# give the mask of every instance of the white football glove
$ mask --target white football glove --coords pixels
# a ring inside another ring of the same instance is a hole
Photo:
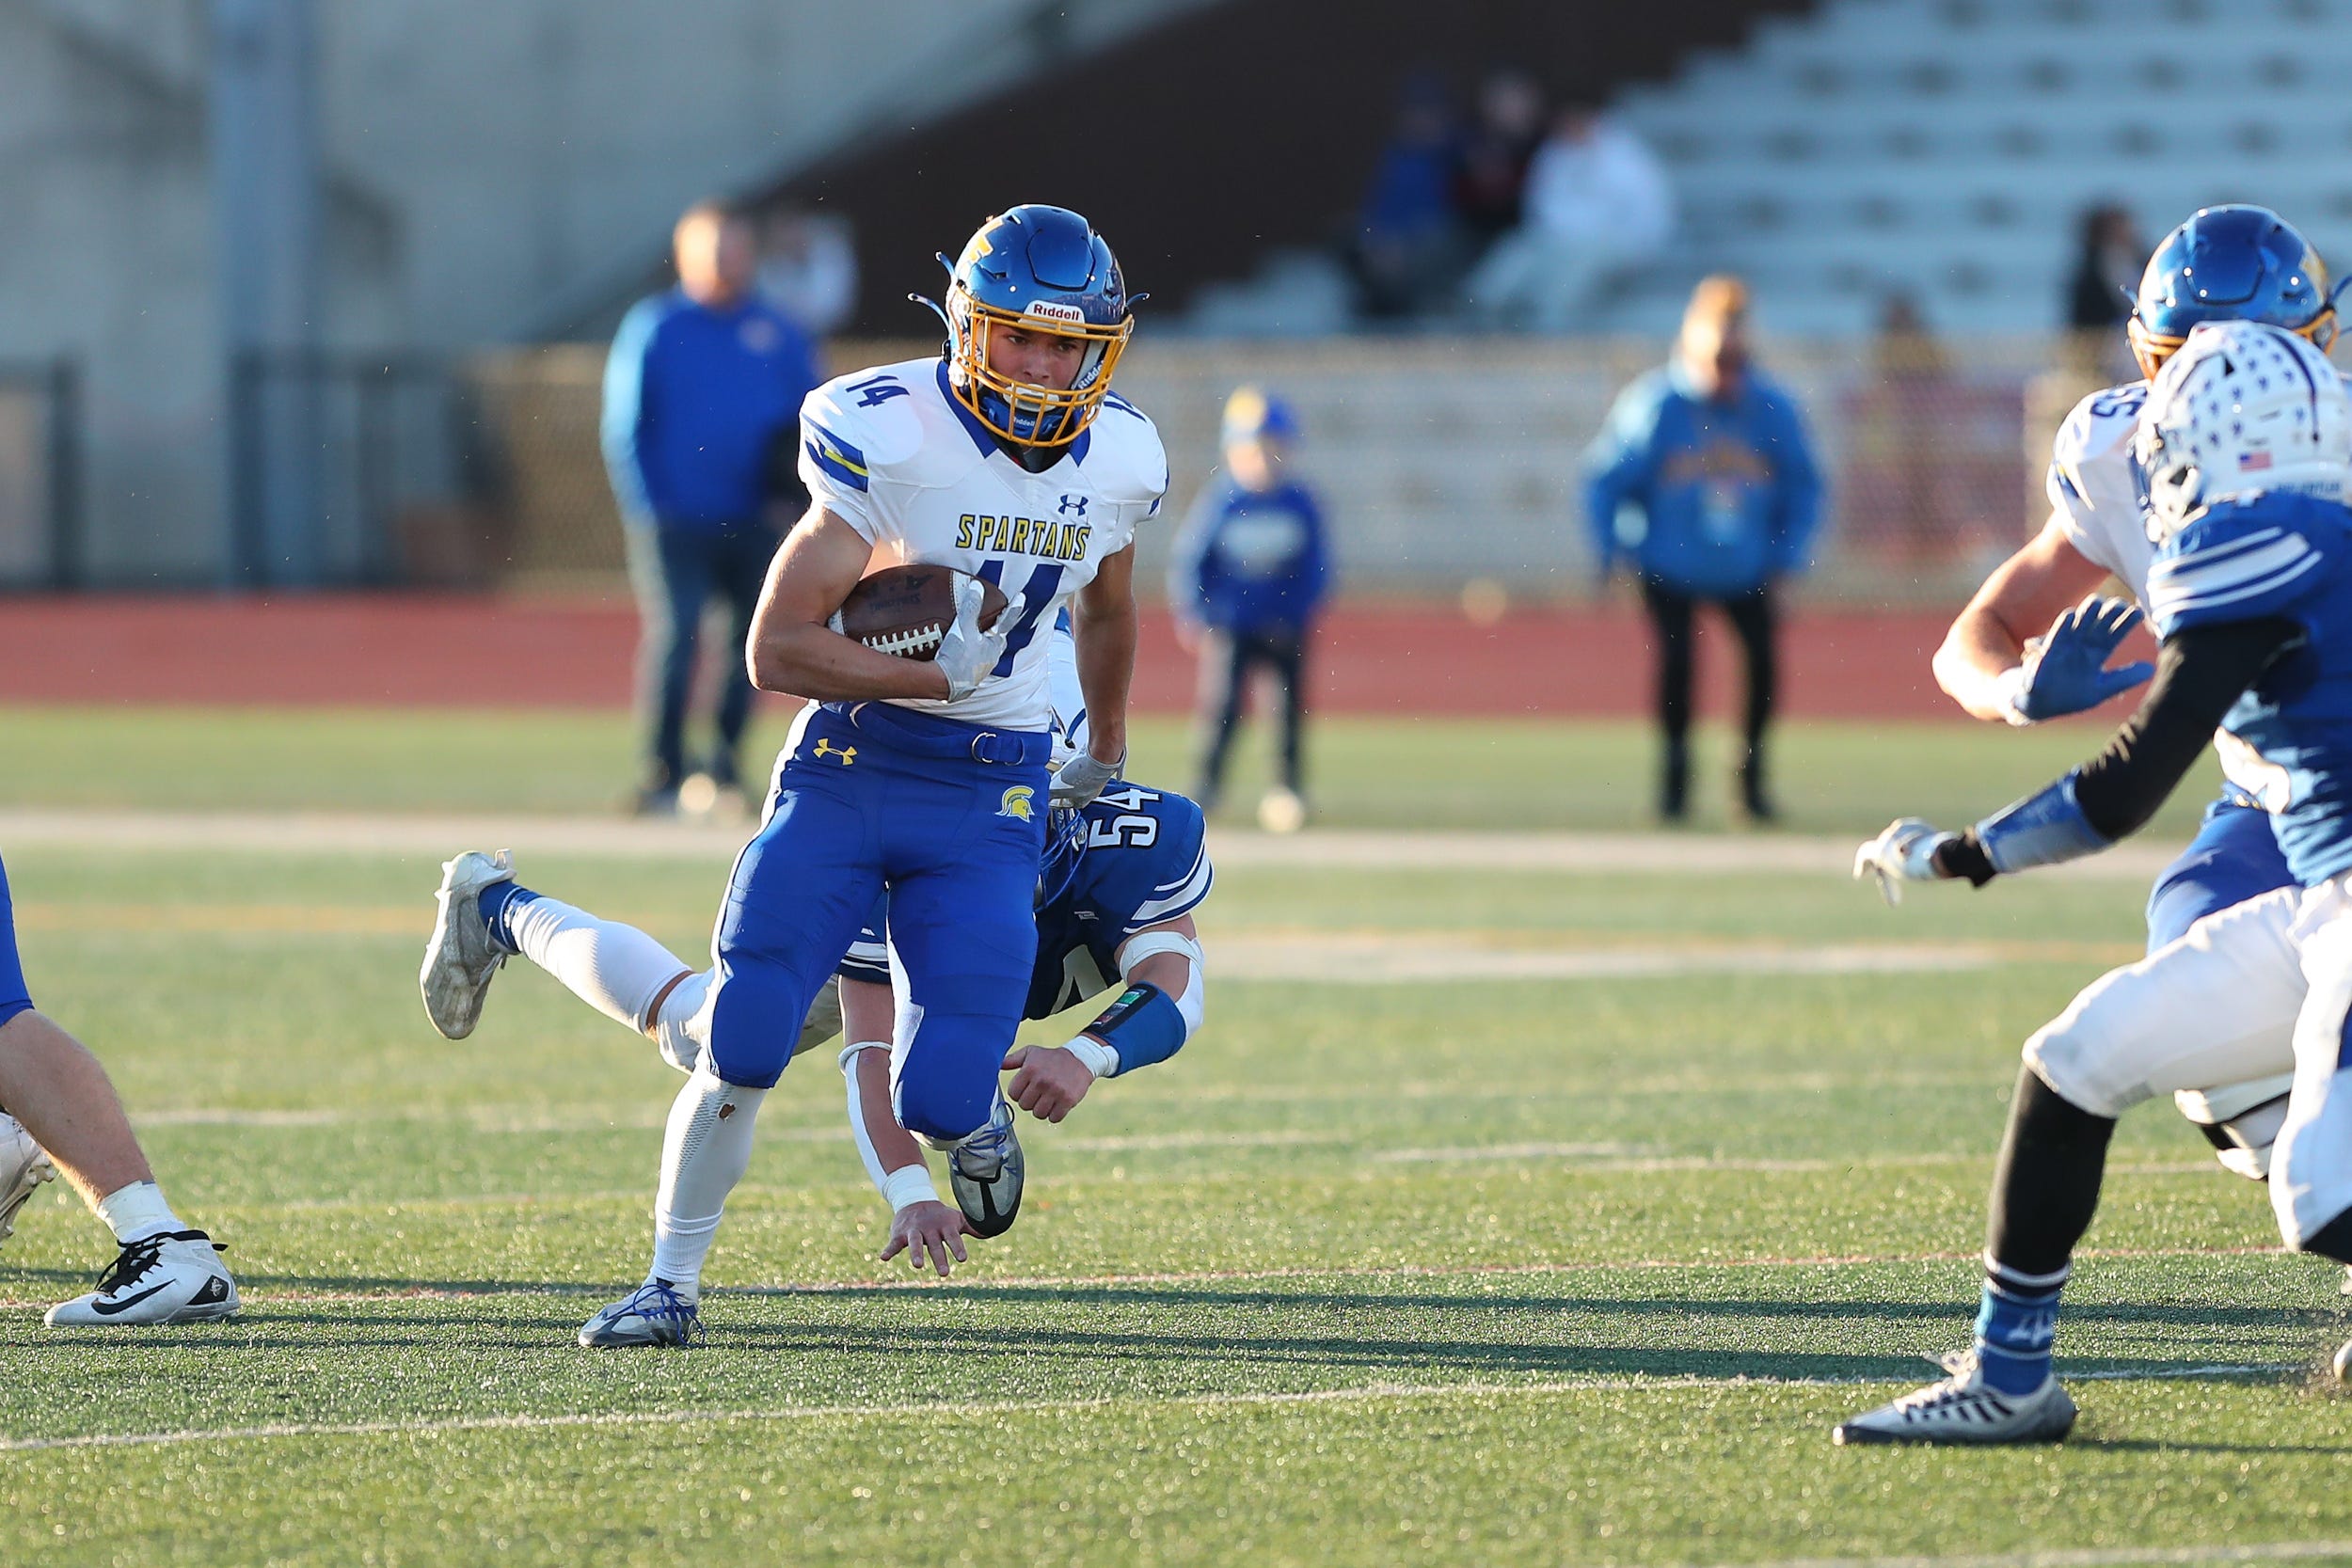
[[[1943,845],[1955,840],[1959,835],[1937,830],[1922,818],[1899,818],[1876,837],[1858,847],[1852,874],[1857,880],[1874,876],[1883,895],[1890,906],[1900,903],[1902,882],[1947,879],[1935,864],[1935,853]]]
[[[947,701],[960,701],[972,694],[1003,657],[1008,640],[1024,609],[1024,596],[1016,594],[995,620],[993,629],[983,630],[978,624],[985,598],[985,586],[979,578],[966,576],[956,584],[956,618],[944,633],[932,661],[947,679]]]
[[[1104,788],[1116,775],[1124,759],[1108,763],[1098,761],[1089,751],[1079,750],[1057,768],[1052,777],[1050,799],[1054,806],[1082,809],[1094,801]]]

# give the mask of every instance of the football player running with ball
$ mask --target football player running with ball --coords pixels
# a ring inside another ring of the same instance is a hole
[[[716,927],[704,1052],[670,1113],[661,1159],[652,1261],[644,1286],[595,1315],[580,1334],[591,1347],[682,1343],[697,1331],[701,1271],[729,1194],[746,1168],[759,1105],[793,1054],[804,1020],[882,894],[889,893],[892,946],[904,975],[894,1050],[895,1120],[942,1148],[1002,1137],[998,1066],[1023,1011],[1038,939],[1031,912],[1050,799],[1076,807],[1092,801],[1122,760],[1136,631],[1132,538],[1166,491],[1167,459],[1152,422],[1109,389],[1132,326],[1131,299],[1108,245],[1074,212],[1028,204],[987,221],[950,267],[944,355],[862,371],[818,388],[803,405],[801,475],[814,500],[771,563],[746,652],[755,686],[811,699],[787,739],[762,829],[739,857]],[[891,657],[829,628],[827,622],[869,570],[907,562],[959,570],[958,614],[928,662]],[[1078,672],[1091,722],[1090,746],[1049,772],[1052,717],[1041,626],[1071,608]],[[980,578],[1003,588],[1009,604],[984,628]]]
[[[1904,818],[1859,850],[1855,876],[1875,876],[1892,901],[1905,881],[1964,879],[1972,883],[2097,852],[2143,825],[2193,765],[2217,724],[2241,765],[2233,772],[2265,811],[2293,880],[2210,916],[2140,962],[2102,976],[2029,1040],[1994,1180],[1974,1347],[1950,1360],[1951,1377],[1840,1424],[1837,1442],[2014,1443],[2062,1439],[2076,1411],[2051,1369],[2059,1296],[2096,1206],[2109,1136],[2122,1112],[2160,1092],[2290,1074],[2292,1086],[2268,1167],[2271,1207],[2288,1246],[2352,1264],[2352,1054],[2344,1045],[2352,997],[2352,401],[2317,346],[2281,326],[2240,322],[2196,326],[2153,382],[2133,447],[2150,496],[2149,612],[2162,646],[2153,685],[2138,709],[2095,758],[2046,788],[1956,835]]]
[[[1973,716],[2020,726],[2086,710],[2147,681],[2153,667],[2137,662],[2110,668],[2107,662],[2141,616],[2131,604],[2094,596],[2108,576],[2121,580],[2145,607],[2155,549],[2142,514],[2140,478],[2132,465],[2132,438],[2149,392],[2147,379],[2106,388],[2080,401],[2056,435],[2046,486],[2052,513],[2041,532],[1993,573],[1952,625],[1932,663],[1941,688]],[[2339,329],[2324,262],[2301,234],[2266,207],[2233,205],[2201,209],[2166,236],[2151,255],[2126,331],[2143,376],[2153,378],[2198,324],[2255,320],[2292,330],[2326,352]],[[2249,759],[2224,736],[2218,738],[2228,781],[2188,847],[2156,879],[2146,910],[2151,954],[2184,935],[2199,919],[2295,881],[2246,772]],[[2288,1077],[2183,1085],[2175,1103],[2215,1146],[2225,1167],[2259,1181],[2287,1106]]]
[[[1116,780],[1087,807],[1056,806],[1036,891],[1038,946],[1024,1014],[1041,1020],[1121,986],[1117,1001],[1063,1047],[1010,1049],[1001,1065],[1016,1073],[1006,1097],[1024,1111],[1058,1123],[1099,1080],[1168,1060],[1199,1030],[1203,1020],[1202,953],[1192,916],[1213,886],[1200,809],[1186,798]],[[705,1056],[714,970],[695,972],[648,934],[518,885],[509,856],[469,851],[447,863],[439,915],[421,977],[428,1018],[447,1038],[471,1035],[496,973],[509,956],[525,956],[601,1013],[653,1039],[667,1062],[691,1074]],[[917,1268],[929,1260],[944,1275],[965,1257],[961,1236],[1003,1234],[1019,1212],[1025,1164],[1007,1114],[997,1137],[967,1139],[949,1152],[954,1207],[941,1202],[919,1145],[896,1120],[891,1076],[896,1000],[886,942],[887,900],[880,904],[801,1028],[796,1054],[848,1032],[838,1061],[848,1081],[850,1120],[869,1176],[894,1212],[884,1262],[905,1250]],[[1076,697],[1067,632],[1053,633],[1057,683]]]

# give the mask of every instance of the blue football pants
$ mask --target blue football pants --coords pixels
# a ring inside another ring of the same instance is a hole
[[[2200,919],[2295,881],[2276,841],[2269,813],[2227,794],[2208,806],[2197,836],[2154,882],[2147,906],[2148,951],[2152,953],[2181,937]]]
[[[985,1125],[994,1110],[1001,1062],[1023,1015],[1037,941],[1032,909],[1049,788],[1041,735],[1030,759],[1007,765],[906,750],[833,708],[818,708],[802,724],[778,779],[770,818],[738,861],[714,940],[716,966],[708,1020],[709,1063],[723,1081],[755,1088],[773,1085],[792,1053],[807,1006],[839,963],[885,887],[890,894],[889,936],[905,975],[896,1086],[898,1119],[909,1131],[939,1140],[960,1139]],[[886,717],[892,730],[929,738],[979,732],[898,709]]]

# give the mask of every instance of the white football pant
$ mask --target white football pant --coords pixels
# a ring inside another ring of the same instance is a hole
[[[2294,1086],[2270,1163],[2270,1192],[2281,1236],[2294,1247],[2352,1206],[2352,1084],[2345,1083],[2345,1029],[2352,993],[2352,873],[2308,889],[2282,888],[2206,917],[2172,944],[2096,981],[2025,1045],[2026,1061],[2044,1083],[2074,1104],[2111,1118],[2158,1093],[2199,1090],[2292,1072]]]

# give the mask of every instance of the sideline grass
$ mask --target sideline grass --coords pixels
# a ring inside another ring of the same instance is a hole
[[[0,706],[8,766],[0,771],[0,805],[237,810],[296,809],[596,813],[614,810],[634,779],[629,721],[624,715],[485,711],[59,708]],[[1653,745],[1644,725],[1609,722],[1330,720],[1314,724],[1309,775],[1318,821],[1339,827],[1620,829],[1646,826],[1653,790]],[[2044,783],[2091,752],[2105,738],[2099,726],[2074,722],[2012,732],[1959,721],[1947,724],[1799,722],[1779,731],[1773,784],[1790,829],[1871,833],[1898,814],[1971,821]],[[1184,726],[1155,718],[1136,724],[1130,773],[1182,787],[1193,773]],[[1731,765],[1722,732],[1701,729],[1694,816],[1700,827],[1724,822]],[[1265,777],[1264,736],[1254,727],[1237,753],[1227,816],[1246,820]],[[2150,831],[2183,832],[2216,784],[2209,759]],[[762,769],[784,736],[782,705],[771,705],[747,749],[748,765]]]

